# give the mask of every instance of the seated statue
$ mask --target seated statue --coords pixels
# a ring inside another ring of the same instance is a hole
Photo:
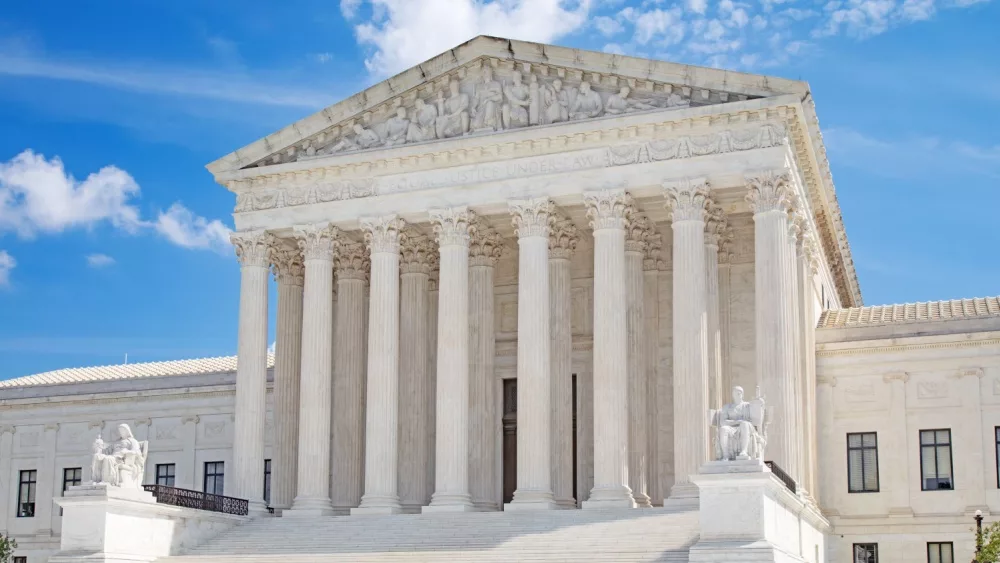
[[[93,445],[92,472],[92,481],[96,484],[104,483],[116,487],[126,487],[141,488],[144,472],[147,450],[147,443],[136,440],[127,424],[120,424],[118,428],[119,439],[107,446],[99,435]]]
[[[766,441],[764,422],[764,399],[759,396],[751,402],[744,401],[744,389],[739,386],[734,386],[732,392],[733,402],[724,406],[719,410],[710,410],[711,423],[717,430],[714,442],[714,458],[719,461],[746,460],[762,460]]]
[[[406,138],[410,125],[410,121],[407,117],[407,112],[405,108],[397,106],[395,114],[386,121],[385,126],[385,145],[389,147],[406,143]]]

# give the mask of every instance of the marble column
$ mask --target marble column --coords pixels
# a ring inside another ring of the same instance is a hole
[[[517,458],[517,485],[512,502],[507,505],[507,510],[553,509],[557,507],[551,488],[551,368],[549,298],[549,233],[555,207],[547,198],[510,201],[509,206],[519,244],[518,288],[517,387],[518,423]]]
[[[399,357],[399,281],[400,235],[405,223],[394,215],[362,219],[361,223],[370,252],[371,268],[368,327],[368,352],[366,425],[365,438],[365,491],[359,507],[351,510],[351,514],[392,514],[402,512],[398,496],[397,468],[398,458],[398,379]]]
[[[803,366],[802,370],[803,386],[805,390],[803,407],[807,450],[806,464],[805,468],[807,492],[814,500],[818,500],[818,450],[819,446],[817,426],[817,396],[816,347],[816,325],[819,315],[816,308],[818,300],[813,281],[818,271],[820,256],[815,237],[812,233],[806,233],[803,238],[799,280],[802,311],[804,344],[803,345]]]
[[[644,286],[643,263],[650,229],[648,219],[634,212],[632,219],[626,230],[625,249],[626,320],[627,330],[628,426],[628,440],[629,448],[628,467],[629,483],[636,505],[641,508],[647,508],[651,506],[648,488],[648,437],[646,351],[644,300],[645,290]]]
[[[788,243],[790,203],[793,190],[790,173],[785,170],[763,172],[745,177],[748,189],[747,200],[754,214],[755,228],[755,319],[757,380],[774,416],[768,428],[767,456],[795,479],[799,477],[793,470],[796,458],[794,426],[795,418],[794,386],[795,368],[793,352],[792,305],[790,297],[794,291],[786,264],[789,259],[790,247]]]
[[[343,241],[339,249],[335,266],[338,300],[336,309],[333,378],[333,431],[332,480],[331,499],[335,515],[348,515],[351,509],[359,506],[364,486],[365,378],[365,340],[366,288],[370,263],[367,248],[361,243]]]
[[[430,505],[424,508],[424,512],[461,512],[474,510],[469,489],[469,401],[469,224],[473,217],[465,207],[429,211],[439,243],[439,291],[447,297],[438,303],[438,329],[436,415],[436,482]]]
[[[330,491],[331,435],[332,408],[333,324],[333,265],[338,245],[336,228],[324,223],[295,227],[294,232],[303,255],[304,277],[301,367],[300,385],[306,392],[300,393],[299,412],[299,437],[297,479],[297,493],[290,510],[284,513],[291,516],[314,516],[333,514]]]
[[[646,240],[646,250],[643,261],[644,321],[646,388],[645,394],[647,418],[647,483],[651,505],[661,506],[664,496],[659,478],[658,417],[657,413],[659,406],[656,400],[657,394],[658,364],[657,358],[659,323],[659,279],[660,255],[662,248],[661,236],[654,227]]]
[[[498,424],[496,401],[494,302],[494,270],[503,250],[503,241],[501,236],[480,217],[472,223],[469,257],[470,268],[469,277],[470,288],[469,317],[469,385],[470,389],[469,406],[470,427],[469,444],[469,487],[473,505],[479,511],[493,511],[499,509],[496,497],[497,474],[497,447],[496,440]]]
[[[800,250],[799,241],[805,221],[802,215],[802,211],[796,202],[796,208],[790,218],[786,253],[784,263],[792,292],[786,298],[790,300],[792,346],[791,351],[792,367],[792,402],[790,410],[793,415],[791,431],[794,438],[792,445],[794,453],[790,474],[794,476],[799,483],[804,483],[804,464],[806,453],[806,437],[804,432],[803,385],[802,374],[804,366],[803,359],[804,343],[801,314],[802,308],[798,263]],[[803,485],[803,493],[807,492]]]
[[[720,322],[719,262],[718,258],[721,235],[725,229],[725,217],[720,206],[711,205],[706,222],[705,244],[706,284],[708,361],[709,407],[717,410],[729,401],[730,390],[723,387],[722,380],[722,348]]]
[[[286,247],[274,249],[274,273],[278,284],[277,331],[273,392],[274,436],[270,505],[277,510],[290,509],[296,493],[298,452],[298,412],[300,400],[300,386],[304,272],[304,265],[301,250]]]
[[[231,496],[247,499],[253,512],[260,513],[267,510],[263,498],[264,433],[266,409],[266,391],[268,316],[268,270],[270,262],[270,250],[274,240],[270,234],[260,230],[239,232],[231,234],[231,241],[241,265],[241,282],[240,293],[234,435],[233,446],[233,490],[228,492]]]
[[[552,224],[549,239],[549,302],[550,327],[552,435],[551,439],[552,453],[552,486],[557,505],[564,509],[576,508],[575,493],[573,489],[573,440],[572,337],[571,319],[572,315],[572,293],[571,259],[579,239],[577,228],[569,218],[560,217]]]
[[[582,504],[584,509],[634,507],[635,503],[629,486],[628,465],[628,383],[627,358],[628,352],[626,311],[627,297],[625,282],[625,231],[628,224],[632,198],[622,190],[606,190],[584,194],[587,212],[594,235],[594,306],[593,367],[594,486],[587,501]]]
[[[709,388],[707,276],[705,241],[705,226],[708,206],[711,202],[707,184],[700,180],[685,180],[664,185],[668,208],[671,212],[673,236],[673,355],[674,459],[674,482],[669,499],[674,502],[691,502],[698,497],[698,488],[690,482],[690,475],[696,474],[709,455],[708,426],[706,420],[709,404]]]
[[[427,433],[428,411],[433,408],[427,400],[428,373],[428,336],[426,331],[428,298],[427,294],[430,264],[429,257],[434,251],[432,241],[426,236],[409,230],[401,247],[400,357],[406,359],[400,363],[399,388],[399,465],[398,470],[400,502],[404,513],[418,513],[429,503],[432,490],[428,488],[427,460],[432,454],[427,448]]]
[[[428,345],[428,365],[427,369],[428,381],[425,403],[428,407],[427,411],[428,417],[425,435],[427,451],[432,453],[428,456],[426,473],[427,485],[427,490],[434,491],[436,484],[436,419],[437,349],[438,338],[437,336],[439,293],[439,254],[435,251],[431,257],[430,271],[428,287],[428,306],[427,323]]]

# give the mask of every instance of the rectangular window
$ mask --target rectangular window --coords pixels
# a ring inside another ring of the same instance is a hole
[[[952,542],[942,542],[938,543],[927,543],[927,559],[928,563],[954,563],[953,554],[953,546]]]
[[[1000,488],[1000,427],[995,427],[996,454],[997,470],[997,487]]]
[[[14,556],[12,560],[13,563],[27,563],[27,557],[25,556]]]
[[[879,492],[877,433],[847,433],[848,474],[849,480],[849,493],[856,493]]]
[[[170,487],[174,487],[175,483],[175,464],[171,463],[167,464],[156,464],[156,478],[155,483],[158,485]]]
[[[76,486],[80,486],[82,483],[82,468],[64,468],[63,479],[62,492],[65,493],[69,487]]]
[[[949,429],[939,429],[937,430],[924,430],[920,431],[922,490],[926,491],[937,490],[954,490],[952,467],[952,455]]]
[[[270,506],[271,475],[271,460],[267,458],[264,462],[264,500],[266,505]]]
[[[878,563],[878,543],[863,543],[861,544],[853,544],[854,556],[853,563]]]
[[[19,474],[19,484],[17,508],[17,517],[34,517],[35,507],[35,500],[37,480],[37,470],[22,470]]]
[[[224,491],[224,462],[206,462],[204,466],[205,467],[203,492],[211,494],[223,495]]]

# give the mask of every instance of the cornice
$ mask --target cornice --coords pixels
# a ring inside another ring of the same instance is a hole
[[[972,341],[957,341],[933,343],[906,344],[856,347],[842,349],[820,350],[816,352],[817,357],[838,357],[847,356],[870,355],[921,350],[948,349],[948,348],[961,349],[1000,345],[1000,339],[987,339]]]

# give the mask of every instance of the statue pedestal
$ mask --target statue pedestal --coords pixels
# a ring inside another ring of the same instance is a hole
[[[98,484],[70,487],[63,497],[53,499],[63,510],[60,550],[48,559],[49,563],[131,563],[152,562],[159,558],[176,554],[248,519],[244,517],[158,504],[151,493],[137,489]]]
[[[689,559],[690,563],[805,563],[825,563],[825,534],[829,529],[829,524],[816,507],[790,491],[760,460],[713,462],[705,464],[698,475],[691,475],[691,481],[699,487],[700,539],[690,550]]]

